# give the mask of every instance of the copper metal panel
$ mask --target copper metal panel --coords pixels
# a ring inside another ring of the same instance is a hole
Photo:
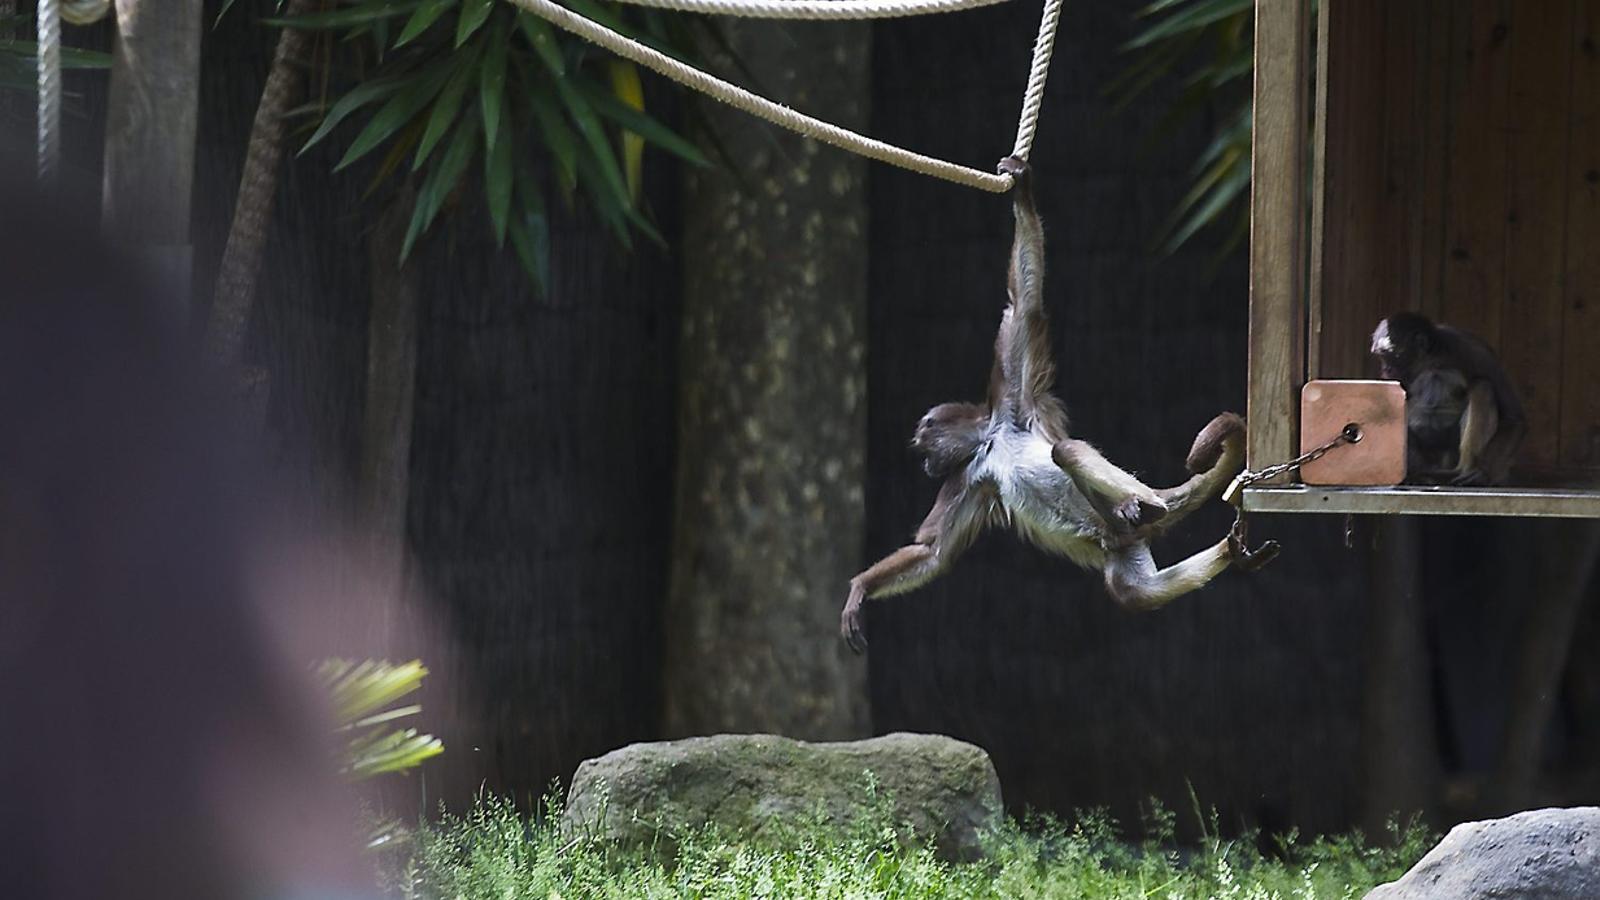
[[[1351,423],[1360,427],[1361,441],[1338,446],[1321,459],[1301,466],[1301,479],[1306,485],[1395,486],[1404,480],[1406,463],[1405,394],[1398,382],[1369,380],[1317,380],[1306,383],[1301,392],[1301,454],[1332,439]]]

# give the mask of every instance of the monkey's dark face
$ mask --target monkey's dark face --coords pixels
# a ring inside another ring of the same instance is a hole
[[[932,408],[919,421],[911,441],[911,448],[924,458],[924,470],[930,477],[942,478],[968,462],[978,450],[988,420],[987,409],[979,405],[966,403],[945,403]]]
[[[1381,321],[1373,333],[1370,352],[1379,359],[1382,377],[1403,382],[1409,381],[1419,359],[1431,350],[1434,325],[1425,317],[1412,313],[1398,313]]]

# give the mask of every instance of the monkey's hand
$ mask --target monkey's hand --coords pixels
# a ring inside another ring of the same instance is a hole
[[[1016,156],[1007,156],[1001,160],[997,166],[997,171],[1001,174],[1010,175],[1013,180],[1013,191],[1019,190],[1026,194],[1031,194],[1031,186],[1029,182],[1030,167],[1026,161]]]
[[[848,599],[841,614],[840,629],[841,635],[852,651],[859,655],[865,651],[867,643],[864,631],[862,607],[866,597],[865,588],[857,583],[852,582]]]

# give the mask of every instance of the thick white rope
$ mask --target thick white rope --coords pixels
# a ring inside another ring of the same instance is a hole
[[[747,18],[818,20],[852,20],[900,17],[932,13],[953,12],[999,4],[1009,0],[620,0],[631,5],[685,12],[729,15]]]
[[[60,62],[61,34],[60,13],[58,0],[37,0],[37,177],[40,184],[50,188],[55,182],[59,168],[61,107],[61,71]]]
[[[1035,135],[1053,50],[1054,42],[1061,11],[1061,0],[1046,0],[1036,41],[1013,151],[1013,156],[1026,161],[1029,157]]]
[[[753,115],[806,136],[876,160],[919,173],[995,193],[1007,192],[1012,184],[1011,176],[980,170],[916,153],[848,130],[789,108],[672,58],[549,0],[508,0],[560,27],[668,78]],[[1033,141],[1062,0],[1045,0],[1039,35],[1036,43],[1014,154],[1026,160]],[[917,12],[942,12],[965,7],[967,0],[870,0],[887,14],[913,14]],[[771,6],[784,0],[647,0],[651,3],[695,3],[697,11],[738,14],[737,7]],[[851,0],[822,0],[833,3],[847,3]],[[862,5],[868,0],[852,0]]]

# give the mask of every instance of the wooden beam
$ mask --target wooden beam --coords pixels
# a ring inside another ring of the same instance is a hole
[[[1297,390],[1304,379],[1304,262],[1305,158],[1307,94],[1307,0],[1256,0],[1252,165],[1248,439],[1248,465],[1254,468],[1291,458],[1295,454]]]
[[[1392,817],[1421,813],[1426,818],[1436,803],[1440,773],[1432,715],[1433,703],[1420,560],[1421,546],[1418,521],[1404,516],[1363,523],[1362,532],[1370,537],[1361,724],[1361,823],[1370,840],[1383,840]]]
[[[1311,205],[1308,292],[1308,322],[1307,379],[1323,378],[1321,358],[1321,328],[1323,319],[1324,287],[1323,275],[1326,225],[1327,152],[1328,144],[1329,85],[1331,32],[1331,3],[1322,2],[1318,11],[1313,138],[1312,143],[1312,170],[1310,187]]]
[[[1564,489],[1390,487],[1376,488],[1288,486],[1245,489],[1243,497],[1243,507],[1248,512],[1295,513],[1455,515],[1521,517],[1600,518],[1600,491]]]

